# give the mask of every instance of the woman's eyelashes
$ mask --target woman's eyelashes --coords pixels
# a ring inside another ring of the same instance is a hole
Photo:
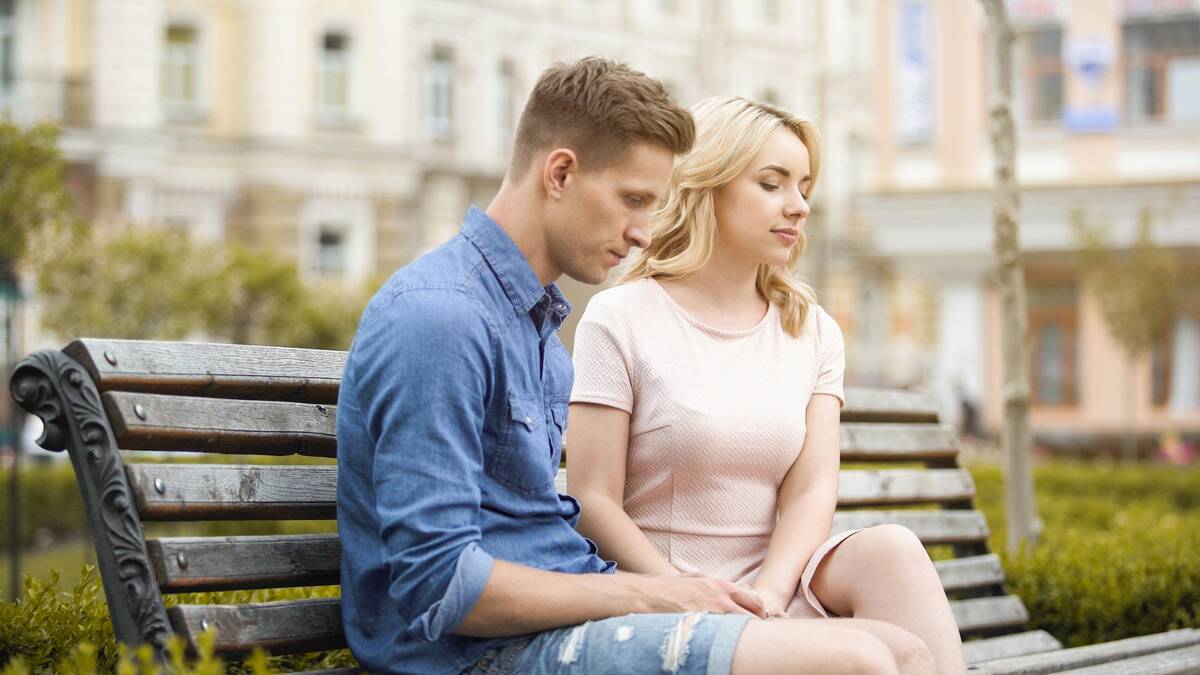
[[[778,190],[780,186],[773,184],[764,182],[760,182],[760,186],[766,191],[771,192]]]

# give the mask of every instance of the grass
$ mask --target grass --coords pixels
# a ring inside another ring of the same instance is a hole
[[[54,544],[44,549],[30,549],[22,552],[20,565],[22,576],[29,575],[44,579],[49,577],[52,570],[59,570],[63,587],[72,587],[78,580],[82,566],[86,564],[96,565],[96,555],[91,542],[82,538]],[[5,550],[0,561],[0,588],[4,588],[3,597],[6,601],[13,597],[9,582],[11,565],[10,551]]]

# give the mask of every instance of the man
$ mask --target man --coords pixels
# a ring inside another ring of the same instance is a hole
[[[364,668],[376,673],[541,672],[779,672],[800,662],[895,673],[896,661],[883,643],[859,632],[856,644],[839,644],[837,627],[818,628],[816,622],[751,621],[763,608],[752,590],[698,576],[654,577],[616,572],[575,529],[579,505],[554,487],[573,369],[556,331],[571,307],[552,281],[564,273],[583,282],[600,283],[631,247],[648,245],[650,211],[665,190],[675,154],[688,151],[695,135],[690,115],[671,100],[658,82],[619,63],[592,58],[546,70],[537,82],[520,120],[509,174],[486,213],[472,207],[458,236],[395,274],[374,297],[363,315],[343,376],[337,422],[339,449],[338,519],[343,547],[342,580],[343,623],[350,646]]]

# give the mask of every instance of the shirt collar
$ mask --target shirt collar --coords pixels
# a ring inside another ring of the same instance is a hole
[[[461,233],[477,247],[500,282],[508,298],[516,310],[522,314],[527,313],[545,296],[549,296],[550,311],[564,318],[570,311],[571,306],[554,282],[543,287],[524,255],[498,223],[477,207],[471,206],[466,215]]]

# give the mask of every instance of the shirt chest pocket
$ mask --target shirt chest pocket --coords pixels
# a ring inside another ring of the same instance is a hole
[[[506,412],[500,422],[499,444],[487,470],[493,478],[518,494],[532,494],[545,492],[553,489],[556,466],[557,449],[561,447],[562,426],[557,421],[557,415],[548,421],[538,397],[531,394],[509,393]],[[565,422],[565,409],[561,419]]]

